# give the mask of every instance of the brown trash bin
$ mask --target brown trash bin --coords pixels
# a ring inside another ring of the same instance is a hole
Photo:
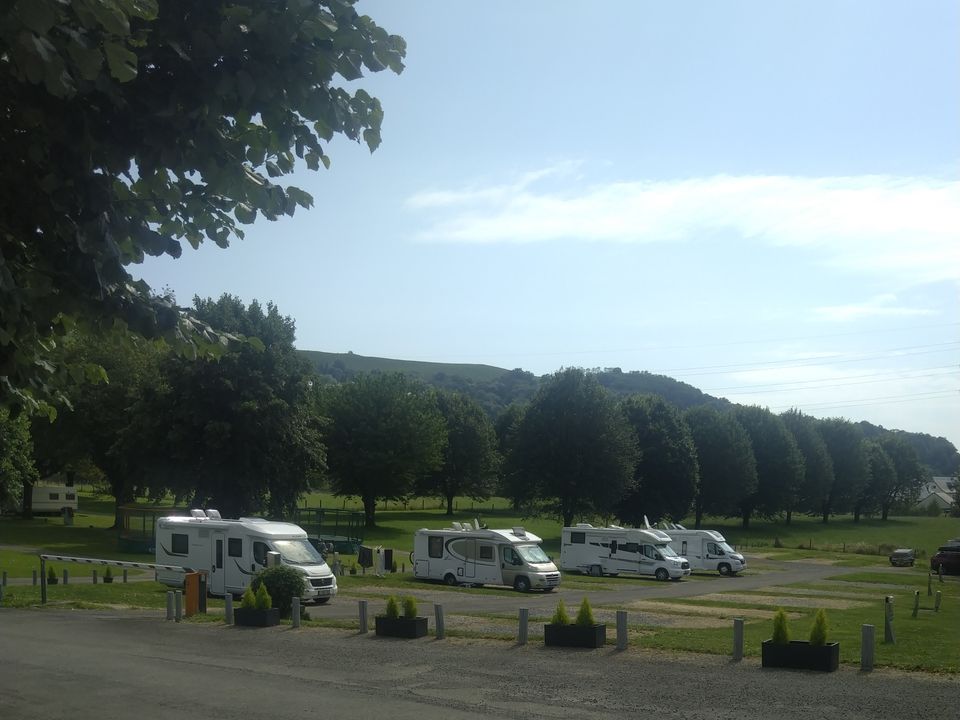
[[[205,612],[206,599],[205,595],[206,585],[204,574],[199,572],[186,572],[184,578],[184,617],[190,617],[201,612]],[[201,607],[201,592],[203,601]]]

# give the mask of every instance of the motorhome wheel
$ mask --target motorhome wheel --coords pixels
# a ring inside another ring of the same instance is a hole
[[[725,563],[718,564],[718,570],[721,575],[727,576],[732,574],[731,568],[729,564]]]
[[[447,573],[444,577],[444,583],[448,586],[457,586],[458,582],[455,576],[451,573]]]
[[[664,568],[658,568],[655,573],[656,580],[665,581],[669,580],[669,572]]]
[[[530,589],[530,581],[524,576],[517,576],[514,582],[514,589],[520,592],[528,592]]]
[[[596,564],[590,566],[590,575],[596,577],[602,576],[602,569],[600,565]]]

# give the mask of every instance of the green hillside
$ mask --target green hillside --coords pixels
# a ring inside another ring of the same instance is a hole
[[[352,353],[335,353],[306,350],[299,350],[301,354],[308,359],[319,374],[331,376],[339,380],[345,370],[347,375],[374,372],[398,372],[417,376],[426,381],[431,381],[438,375],[454,376],[477,382],[491,382],[509,372],[505,369],[487,365],[426,362],[363,356]]]

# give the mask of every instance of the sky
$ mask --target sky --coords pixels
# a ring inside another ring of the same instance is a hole
[[[844,0],[686,2],[526,0],[360,0],[356,9],[407,41],[406,70],[373,74],[352,84],[378,96],[384,106],[383,143],[376,153],[340,137],[328,147],[332,168],[313,173],[302,166],[288,181],[314,195],[315,207],[274,223],[260,219],[225,251],[209,243],[176,259],[152,259],[132,271],[156,289],[171,288],[181,304],[226,293],[275,305],[296,321],[298,348],[412,360],[486,364],[543,375],[566,367],[619,368],[667,375],[734,402],[860,421],[943,437],[960,446],[960,3],[947,0]]]

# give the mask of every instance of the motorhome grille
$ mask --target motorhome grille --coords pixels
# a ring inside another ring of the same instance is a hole
[[[310,582],[313,587],[326,587],[332,585],[333,579],[331,576],[326,578],[311,578]]]

